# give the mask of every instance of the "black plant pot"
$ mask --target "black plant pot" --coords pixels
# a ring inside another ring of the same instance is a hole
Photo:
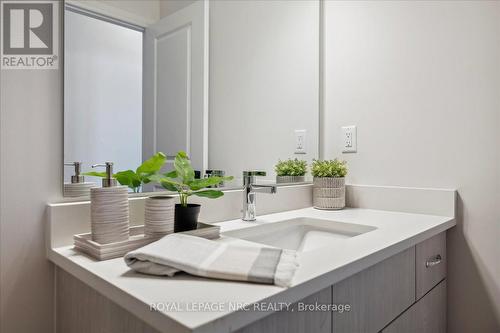
[[[179,232],[192,230],[197,229],[198,218],[200,211],[201,205],[197,204],[188,204],[186,208],[179,204],[175,204],[175,209],[174,232]]]

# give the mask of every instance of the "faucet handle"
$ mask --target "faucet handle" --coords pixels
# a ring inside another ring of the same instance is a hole
[[[243,177],[256,176],[266,176],[266,172],[264,171],[258,171],[252,170],[254,171],[243,171]]]

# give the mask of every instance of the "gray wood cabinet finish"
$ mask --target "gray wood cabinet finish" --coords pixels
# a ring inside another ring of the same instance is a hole
[[[446,333],[446,280],[444,280],[398,318],[382,331],[382,333]]]
[[[305,311],[299,312],[298,303],[293,306],[294,312],[288,311],[278,312],[236,331],[238,333],[302,333],[308,332],[321,333],[331,333],[332,329],[331,324],[331,312],[325,311]],[[331,286],[317,293],[302,300],[299,303],[310,304],[331,304],[332,298]]]
[[[446,232],[443,232],[423,242],[416,245],[416,299],[420,299],[424,295],[437,284],[446,277],[446,268],[447,264],[446,251]],[[438,254],[440,257],[440,262],[438,263],[437,258]]]
[[[56,333],[159,333],[157,330],[151,327],[138,318],[115,303],[103,296],[87,285],[63,270],[56,267],[56,281],[57,285],[56,304]]]
[[[300,333],[304,332],[325,333],[360,333],[364,332],[401,333],[444,333],[446,328],[446,279],[446,251],[445,232],[412,247],[300,301],[293,306],[294,311],[276,312],[235,332],[240,333]],[[57,294],[56,299],[56,332],[63,333],[160,333],[139,318],[119,306],[62,269],[56,269]],[[341,313],[325,311],[298,311],[300,304],[349,304],[352,309],[348,312]],[[424,263],[437,254],[441,255],[442,263],[426,268]]]
[[[378,332],[412,304],[415,300],[415,248],[412,247],[340,282],[333,286],[333,304],[351,304],[351,311],[342,313],[333,313],[332,325],[334,333],[371,332]]]

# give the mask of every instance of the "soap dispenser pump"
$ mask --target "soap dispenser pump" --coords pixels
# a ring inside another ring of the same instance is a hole
[[[106,162],[103,164],[96,164],[92,165],[92,168],[101,167],[105,167],[106,169],[106,177],[102,178],[102,187],[113,187],[117,186],[117,182],[115,178],[113,178],[113,162]]]
[[[74,168],[74,175],[71,176],[71,183],[84,183],[84,177],[85,176],[81,175],[81,166],[82,162],[78,162],[77,161],[69,163],[64,163],[65,166],[73,166]]]
[[[126,186],[117,186],[117,182],[113,175],[113,162],[105,162],[107,163],[92,165],[93,168],[98,167],[106,167],[106,175],[102,180],[102,188],[91,188],[91,226],[92,240],[102,244],[124,241],[129,238],[129,213],[128,190]]]
[[[91,182],[85,182],[85,177],[81,173],[81,168],[82,162],[77,161],[69,163],[64,163],[65,166],[74,166],[74,175],[71,176],[71,183],[64,183],[64,196],[72,197],[89,196],[91,187],[95,187],[95,183]]]

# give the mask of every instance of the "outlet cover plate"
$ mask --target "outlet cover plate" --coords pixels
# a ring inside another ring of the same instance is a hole
[[[343,126],[341,132],[342,135],[341,139],[342,147],[342,152],[345,153],[356,153],[357,151],[357,131],[356,126],[352,125],[353,126]]]
[[[305,130],[295,130],[295,154],[306,154],[306,135],[307,131]]]

